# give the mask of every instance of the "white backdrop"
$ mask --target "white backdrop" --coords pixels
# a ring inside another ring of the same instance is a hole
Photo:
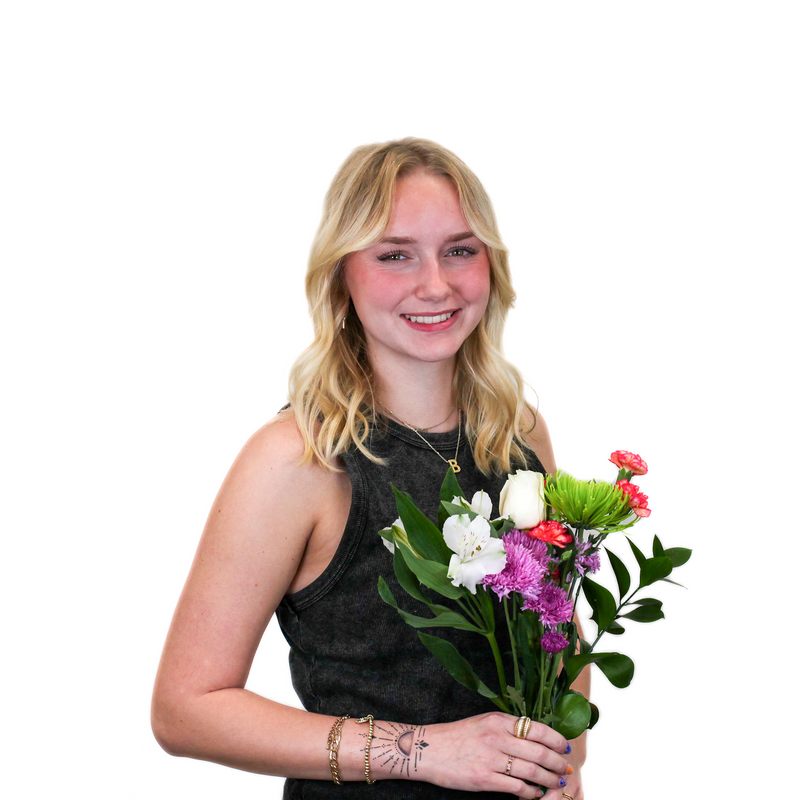
[[[666,619],[608,643],[633,657],[638,671],[630,688],[617,691],[595,672],[593,696],[603,716],[591,736],[584,775],[587,800],[631,800],[773,793],[785,797],[797,709],[789,654],[796,508],[792,469],[797,448],[794,328],[789,276],[798,266],[798,13],[789,2],[422,3],[298,2],[287,9],[256,2],[29,2],[0,6],[0,257],[2,264],[2,444],[3,784],[5,797],[36,798],[76,792],[87,798],[279,798],[282,780],[164,754],[150,732],[149,700],[163,641],[215,492],[242,443],[285,402],[287,369],[311,337],[303,288],[306,260],[326,188],[344,158],[356,145],[410,135],[434,138],[474,168],[493,198],[519,298],[507,326],[506,353],[523,372],[550,427],[559,466],[583,477],[613,478],[607,455],[617,447],[641,452],[652,467],[641,483],[655,510],[635,536],[694,548],[693,560],[675,575],[688,589],[663,585]],[[251,670],[248,689],[294,705],[283,638],[271,622]]]

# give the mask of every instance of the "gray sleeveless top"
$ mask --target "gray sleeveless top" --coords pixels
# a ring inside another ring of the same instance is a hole
[[[353,447],[341,457],[352,484],[351,506],[342,538],[328,567],[308,586],[284,597],[275,613],[290,648],[289,662],[293,685],[306,710],[323,714],[358,717],[370,713],[378,720],[415,724],[450,722],[497,708],[488,700],[464,688],[452,678],[421,643],[416,634],[377,594],[377,578],[383,575],[402,609],[428,617],[430,611],[403,591],[394,577],[392,556],[376,532],[398,518],[390,483],[411,494],[418,506],[433,520],[437,519],[441,483],[448,466],[413,430],[382,417],[380,426],[372,427],[370,451],[388,459],[387,467],[376,465]],[[343,783],[289,778],[285,784],[283,800],[301,800],[365,798],[428,800],[447,798],[475,798],[507,800],[509,794],[450,791],[423,781],[380,780],[371,786],[364,781]],[[471,662],[485,683],[497,687],[496,669],[487,641],[479,634],[438,628],[425,631],[450,640]],[[498,516],[497,501],[507,475],[484,476],[474,464],[471,449],[462,429],[458,460],[462,470],[456,475],[468,501],[479,488],[488,492],[493,501],[492,516]],[[455,454],[457,429],[423,435],[447,459]],[[545,471],[535,454],[527,448],[528,470]],[[507,644],[504,625],[498,624],[498,640],[503,650]],[[327,756],[325,742],[320,742],[321,759]]]

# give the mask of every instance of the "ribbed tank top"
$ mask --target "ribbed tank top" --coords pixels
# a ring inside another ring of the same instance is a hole
[[[420,642],[416,633],[377,593],[378,576],[383,576],[403,610],[430,617],[429,610],[404,592],[394,577],[392,556],[376,532],[392,523],[398,516],[390,483],[409,493],[424,513],[437,520],[440,487],[448,465],[411,429],[385,417],[371,429],[370,451],[387,459],[387,466],[376,465],[354,447],[341,456],[352,485],[351,505],[342,538],[330,563],[312,584],[284,597],[275,613],[290,648],[289,661],[293,686],[305,708],[316,713],[357,717],[370,713],[378,720],[415,724],[449,722],[497,709],[491,702],[457,683]],[[285,782],[283,800],[309,800],[363,798],[430,800],[448,798],[507,800],[508,794],[448,790],[423,781],[381,780],[370,786],[364,781],[343,783],[289,778]],[[487,641],[479,634],[433,627],[424,631],[448,639],[470,661],[485,684],[497,687],[496,669]],[[507,475],[484,476],[475,465],[472,452],[462,427],[458,461],[461,471],[456,475],[468,501],[479,488],[488,492],[493,502],[492,516],[498,516],[497,502]],[[446,459],[454,456],[458,432],[454,430],[423,435]],[[545,472],[534,452],[527,448],[528,469]],[[507,642],[504,625],[498,625],[498,640],[502,649]],[[325,742],[320,742],[321,758],[324,754]]]

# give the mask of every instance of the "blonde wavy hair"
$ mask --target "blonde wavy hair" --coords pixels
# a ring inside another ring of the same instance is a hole
[[[457,156],[429,139],[409,138],[358,147],[343,163],[326,194],[322,219],[311,249],[305,284],[315,334],[313,342],[298,358],[290,370],[288,399],[306,446],[300,463],[316,462],[334,471],[341,471],[334,459],[353,445],[375,463],[385,465],[385,460],[371,452],[365,443],[376,420],[373,372],[369,363],[363,328],[350,302],[343,275],[344,256],[374,244],[383,234],[389,222],[396,180],[418,169],[449,178],[457,189],[463,214],[474,234],[487,246],[490,266],[490,295],[485,315],[457,352],[454,376],[454,397],[465,418],[464,432],[470,442],[476,466],[484,474],[510,472],[512,459],[527,466],[522,425],[526,408],[531,413],[535,427],[536,413],[525,400],[521,373],[503,357],[501,350],[505,317],[515,298],[509,274],[507,251],[500,237],[490,200],[479,180]]]

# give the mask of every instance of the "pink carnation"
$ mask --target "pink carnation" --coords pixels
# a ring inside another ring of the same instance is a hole
[[[626,480],[619,480],[616,485],[626,496],[632,511],[639,517],[645,517],[649,516],[651,512],[648,506],[648,496],[642,493],[638,487]]]
[[[529,536],[547,543],[563,548],[572,542],[572,537],[565,525],[552,519],[551,521],[544,521],[527,532]]]
[[[647,465],[639,455],[625,450],[617,450],[612,453],[609,460],[620,469],[628,470],[635,475],[643,475],[647,473],[648,469]]]

